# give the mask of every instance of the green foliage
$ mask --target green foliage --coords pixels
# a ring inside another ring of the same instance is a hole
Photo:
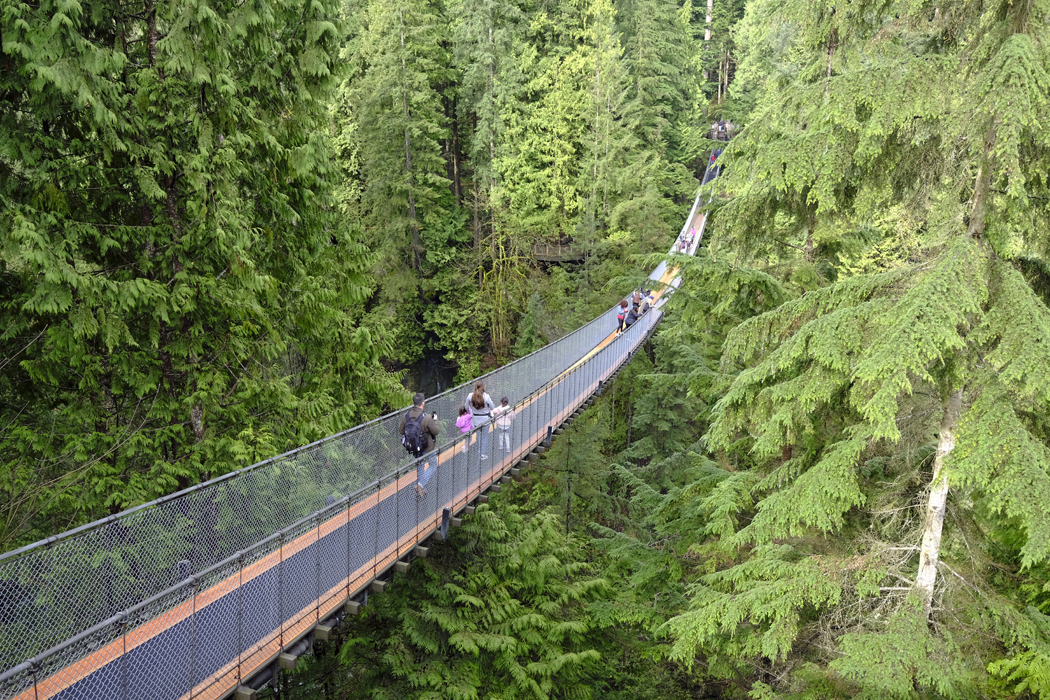
[[[704,576],[692,591],[692,610],[677,616],[663,626],[663,630],[674,636],[676,642],[671,657],[690,665],[700,649],[709,650],[708,662],[716,666],[730,666],[736,659],[762,656],[772,660],[786,658],[793,646],[803,617],[808,613],[836,604],[840,595],[840,587],[824,566],[812,558],[800,557],[795,549],[787,545],[767,545],[755,549],[747,562],[726,570]]]
[[[268,6],[204,7],[192,1],[147,7],[3,4],[4,65],[0,89],[7,97],[0,108],[0,276],[3,280],[0,386],[5,509],[0,538],[5,545],[30,541],[246,465],[376,415],[383,402],[401,400],[402,392],[378,363],[388,349],[376,329],[360,325],[360,305],[370,292],[368,254],[356,229],[336,219],[330,142],[323,124],[342,30],[332,3],[277,2]]]
[[[901,699],[926,697],[930,689],[936,693],[935,697],[952,698],[965,697],[966,693],[961,689],[966,686],[965,671],[958,658],[959,650],[950,637],[938,637],[929,630],[923,609],[921,596],[913,594],[879,632],[858,632],[844,635],[840,646],[845,656],[832,662],[830,667],[844,677],[857,683],[861,691],[853,696],[862,699],[888,698]]]
[[[525,313],[520,318],[517,330],[517,339],[513,347],[514,355],[522,357],[543,347],[546,343],[543,337],[540,324],[542,318],[548,314],[538,293],[533,293],[528,300]]]
[[[725,469],[745,469],[726,477],[700,504],[709,517],[705,550],[719,570],[700,579],[690,611],[667,622],[681,660],[702,659],[711,671],[730,678],[751,663],[776,670],[779,682],[746,689],[755,693],[814,693],[837,676],[854,689],[826,686],[830,696],[898,697],[973,696],[987,687],[985,665],[1019,642],[1007,624],[987,620],[1017,620],[1011,601],[991,595],[992,579],[1018,593],[994,568],[1038,569],[1048,560],[1047,529],[1038,514],[1047,492],[1044,359],[1046,312],[1037,271],[1046,247],[1029,233],[1045,225],[1046,180],[1013,154],[1046,164],[1043,130],[1028,115],[1046,110],[1045,7],[926,8],[910,4],[844,9],[814,4],[778,5],[752,4],[740,30],[755,41],[738,95],[757,101],[748,129],[729,146],[720,202],[710,226],[712,256],[770,266],[805,293],[779,298],[772,309],[729,327],[716,377],[701,369],[692,385],[717,397],[705,441]],[[940,562],[931,618],[916,600],[915,574],[931,557],[917,554],[923,531],[931,463],[909,468],[939,444],[951,493],[942,539],[931,544]],[[1041,673],[1026,640],[1013,662],[993,668],[1016,681]],[[789,671],[800,659],[829,669],[807,680]],[[1014,532],[1009,552],[989,537],[987,529]],[[950,395],[963,396],[963,413],[957,421],[944,406]],[[796,559],[770,564],[770,552],[791,551]],[[818,586],[817,560],[830,571]],[[777,592],[763,608],[766,587]]]
[[[371,604],[339,654],[354,677],[346,689],[347,697],[397,698],[407,695],[432,698],[517,698],[590,697],[589,686],[599,671],[599,656],[588,639],[592,625],[585,603],[604,592],[606,582],[592,576],[573,540],[564,534],[552,513],[541,513],[526,519],[512,508],[494,509],[482,504],[451,541],[452,547],[431,548],[431,557],[417,561],[408,580]]]
[[[1029,633],[1019,635],[1027,648],[1013,656],[989,664],[989,672],[1000,678],[1003,685],[1016,695],[1027,692],[1044,700],[1050,696],[1050,619],[1034,608],[1029,608],[1026,613],[1032,629],[1024,631]]]

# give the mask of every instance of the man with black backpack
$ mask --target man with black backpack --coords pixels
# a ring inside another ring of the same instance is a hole
[[[406,450],[415,457],[421,459],[417,468],[417,480],[416,489],[419,496],[426,495],[426,486],[436,470],[436,460],[432,460],[435,448],[435,439],[440,431],[435,412],[428,414],[424,411],[425,399],[424,393],[416,393],[413,398],[413,407],[403,414],[398,433],[402,436],[402,443]]]

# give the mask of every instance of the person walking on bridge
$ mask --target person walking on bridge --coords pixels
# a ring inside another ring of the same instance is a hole
[[[426,396],[422,393],[416,393],[413,398],[413,407],[403,414],[399,428],[399,433],[402,437],[402,442],[408,451],[420,460],[417,466],[417,480],[416,489],[419,496],[426,495],[426,486],[436,470],[437,462],[435,458],[435,439],[440,433],[436,413],[427,414],[424,410]]]
[[[625,320],[625,325],[628,330],[638,319],[642,313],[639,306],[635,305],[631,309],[628,313]]]
[[[492,412],[492,417],[494,418],[499,437],[499,447],[502,452],[511,453],[511,431],[516,415],[509,403],[509,398],[505,396],[501,401],[501,405]]]
[[[479,432],[480,459],[489,459],[486,451],[491,412],[495,407],[490,395],[486,393],[484,381],[475,383],[475,390],[466,400],[465,405],[472,417],[472,424]]]

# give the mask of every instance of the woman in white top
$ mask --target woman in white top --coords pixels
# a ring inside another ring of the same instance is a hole
[[[472,424],[475,429],[480,428],[479,433],[480,459],[489,459],[486,453],[487,435],[489,428],[491,412],[495,406],[490,396],[485,391],[485,383],[480,381],[476,383],[474,392],[468,396],[465,405],[472,416]]]

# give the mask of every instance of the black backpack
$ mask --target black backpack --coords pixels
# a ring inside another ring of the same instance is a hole
[[[427,440],[422,425],[425,412],[421,411],[416,419],[407,418],[402,439],[402,443],[407,451],[415,457],[420,457],[426,452],[427,444]]]

